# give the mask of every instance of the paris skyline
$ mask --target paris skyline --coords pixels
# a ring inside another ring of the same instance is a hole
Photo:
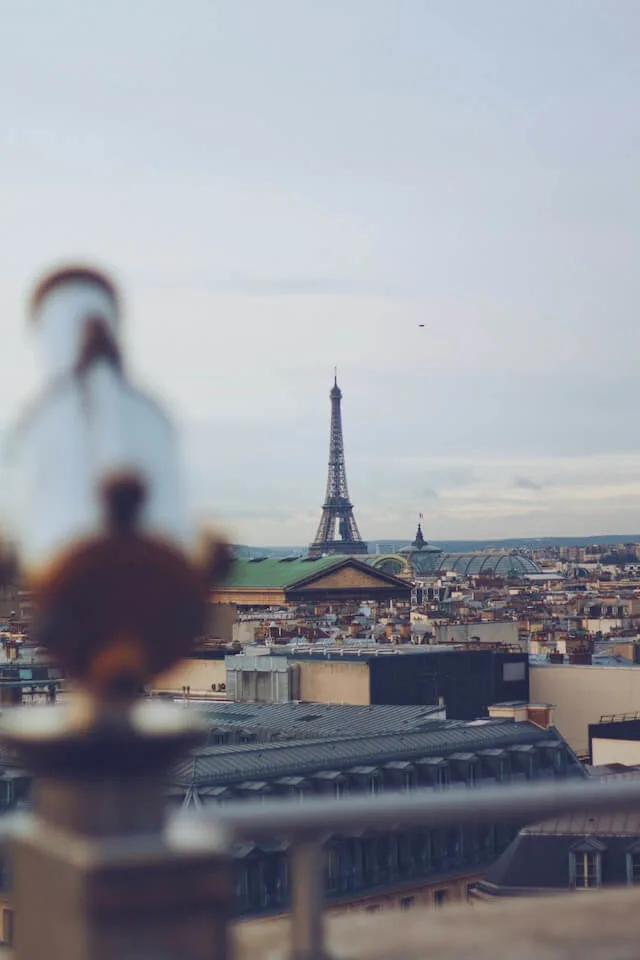
[[[363,538],[411,537],[420,511],[428,538],[455,538],[597,534],[637,529],[640,518],[640,432],[637,427],[640,277],[635,265],[640,209],[637,188],[640,7],[571,0],[552,10],[537,2],[439,2],[367,0],[319,6],[304,0],[231,3],[188,0],[178,27],[173,6],[164,0],[113,3],[79,12],[76,3],[33,1],[4,9],[0,67],[4,130],[0,264],[3,335],[0,370],[6,398],[0,433],[36,382],[29,344],[24,335],[24,298],[35,276],[53,264],[80,259],[110,269],[124,288],[127,353],[146,384],[166,398],[181,425],[194,498],[202,512],[223,522],[236,542],[308,544],[317,525],[326,480],[329,388],[336,363],[341,384],[349,491]]]

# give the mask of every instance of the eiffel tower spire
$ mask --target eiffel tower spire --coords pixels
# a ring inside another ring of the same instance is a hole
[[[341,412],[342,393],[337,382],[337,370],[334,370],[334,384],[330,392],[331,408],[330,446],[326,494],[319,526],[314,540],[310,548],[310,555],[315,556],[323,554],[367,554],[367,545],[361,538],[353,512],[353,507],[350,501],[347,486]]]

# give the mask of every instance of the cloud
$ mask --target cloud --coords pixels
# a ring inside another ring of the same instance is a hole
[[[471,467],[454,465],[449,465],[428,467],[421,471],[421,476],[428,484],[424,489],[425,496],[437,496],[436,489],[460,489],[472,486],[477,482],[477,475]],[[408,464],[405,457],[404,463]]]
[[[325,276],[294,276],[269,278],[251,277],[240,277],[214,284],[216,288],[226,293],[236,293],[254,296],[269,297],[309,295],[319,296],[328,295],[351,295],[355,296],[386,295],[393,295],[396,291],[391,287],[375,280],[364,282],[353,279]]]
[[[513,481],[512,486],[518,489],[534,491],[539,491],[543,489],[543,485],[532,480],[525,476],[515,477]]]
[[[244,5],[191,0],[188,29],[177,30],[169,0],[137,4],[113,0],[84,19],[64,4],[15,4],[3,21],[3,117],[13,139],[4,159],[0,201],[11,230],[0,237],[0,310],[4,323],[0,375],[8,400],[0,422],[11,419],[37,370],[22,323],[24,286],[40,268],[70,257],[106,264],[123,282],[127,367],[159,393],[182,423],[190,487],[199,510],[227,519],[243,541],[309,543],[319,518],[326,481],[330,386],[336,362],[343,393],[348,484],[364,537],[413,537],[418,512],[425,511],[425,535],[438,538],[593,533],[640,528],[640,461],[635,413],[640,403],[637,243],[640,215],[635,189],[637,144],[638,66],[633,42],[637,16],[631,3],[611,18],[606,4],[591,4],[551,46],[545,4],[493,4],[251,4],[255,30],[247,31]],[[615,71],[584,71],[596,38],[616,54]],[[113,72],[110,54],[116,44],[122,69]],[[215,124],[204,122],[214,91]],[[545,46],[545,73],[539,73],[539,46]],[[176,69],[165,70],[169,46]],[[536,150],[529,149],[535,120]]]

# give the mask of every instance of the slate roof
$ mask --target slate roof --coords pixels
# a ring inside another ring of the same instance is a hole
[[[171,780],[174,786],[190,787],[211,786],[249,780],[310,774],[318,770],[334,770],[369,764],[378,765],[394,760],[417,759],[429,756],[441,756],[454,752],[473,752],[477,750],[560,739],[556,729],[544,730],[530,723],[505,720],[491,720],[469,723],[453,720],[440,722],[435,729],[398,734],[392,733],[375,735],[225,746],[211,746],[198,749],[176,765]],[[583,775],[581,766],[574,761],[576,775]]]
[[[599,836],[640,836],[640,810],[633,811],[613,811],[570,814],[555,818],[526,827],[521,833],[538,836],[584,836],[592,834]]]
[[[602,885],[627,885],[627,853],[633,851],[640,840],[640,835],[611,836],[598,833],[547,836],[533,835],[525,829],[515,839],[487,872],[486,876],[478,885],[479,890],[492,896],[515,896],[547,891],[566,890],[570,885],[570,853],[582,839],[591,841],[602,854]]]
[[[444,711],[440,706],[352,705],[316,704],[290,702],[275,704],[239,703],[213,703],[199,709],[211,726],[209,737],[210,742],[217,730],[238,729],[279,736],[283,739],[310,739],[328,736],[347,736],[410,731],[432,728]]]
[[[589,777],[594,777],[612,779],[628,779],[640,775],[640,765],[629,765],[616,763],[593,766],[588,768]]]
[[[492,866],[478,886],[478,890],[493,897],[511,896],[569,888],[570,882],[569,854],[581,842],[593,844],[601,853],[602,885],[627,885],[627,853],[640,853],[640,811],[606,811],[579,814],[569,814],[525,827]],[[610,779],[638,777],[638,770],[609,774],[605,768],[597,768],[589,774]]]

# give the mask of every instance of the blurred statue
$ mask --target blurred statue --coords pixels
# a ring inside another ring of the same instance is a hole
[[[41,348],[44,371],[40,394],[13,430],[8,449],[9,493],[8,527],[22,582],[33,592],[36,608],[35,639],[53,652],[66,676],[76,681],[76,694],[60,705],[24,706],[3,713],[0,740],[36,777],[32,810],[12,844],[12,896],[16,912],[15,960],[35,960],[45,954],[53,960],[86,957],[162,956],[195,960],[223,955],[233,882],[222,843],[209,840],[210,825],[185,837],[170,831],[165,801],[166,772],[178,755],[202,740],[207,730],[200,717],[178,707],[137,696],[152,677],[185,654],[203,630],[210,588],[227,566],[229,555],[224,543],[210,539],[200,551],[184,492],[176,433],[160,406],[132,385],[127,376],[119,342],[119,303],[112,283],[98,272],[75,268],[51,274],[37,286],[31,304],[33,330]]]
[[[39,396],[16,426],[9,443],[9,530],[22,576],[37,598],[39,640],[54,651],[65,670],[102,699],[133,695],[151,676],[173,663],[201,632],[210,580],[224,570],[228,556],[224,544],[213,542],[201,553],[185,496],[174,427],[160,406],[128,381],[119,342],[119,300],[113,285],[104,275],[89,269],[73,268],[48,275],[36,288],[31,301],[31,317],[43,364],[43,385]]]

